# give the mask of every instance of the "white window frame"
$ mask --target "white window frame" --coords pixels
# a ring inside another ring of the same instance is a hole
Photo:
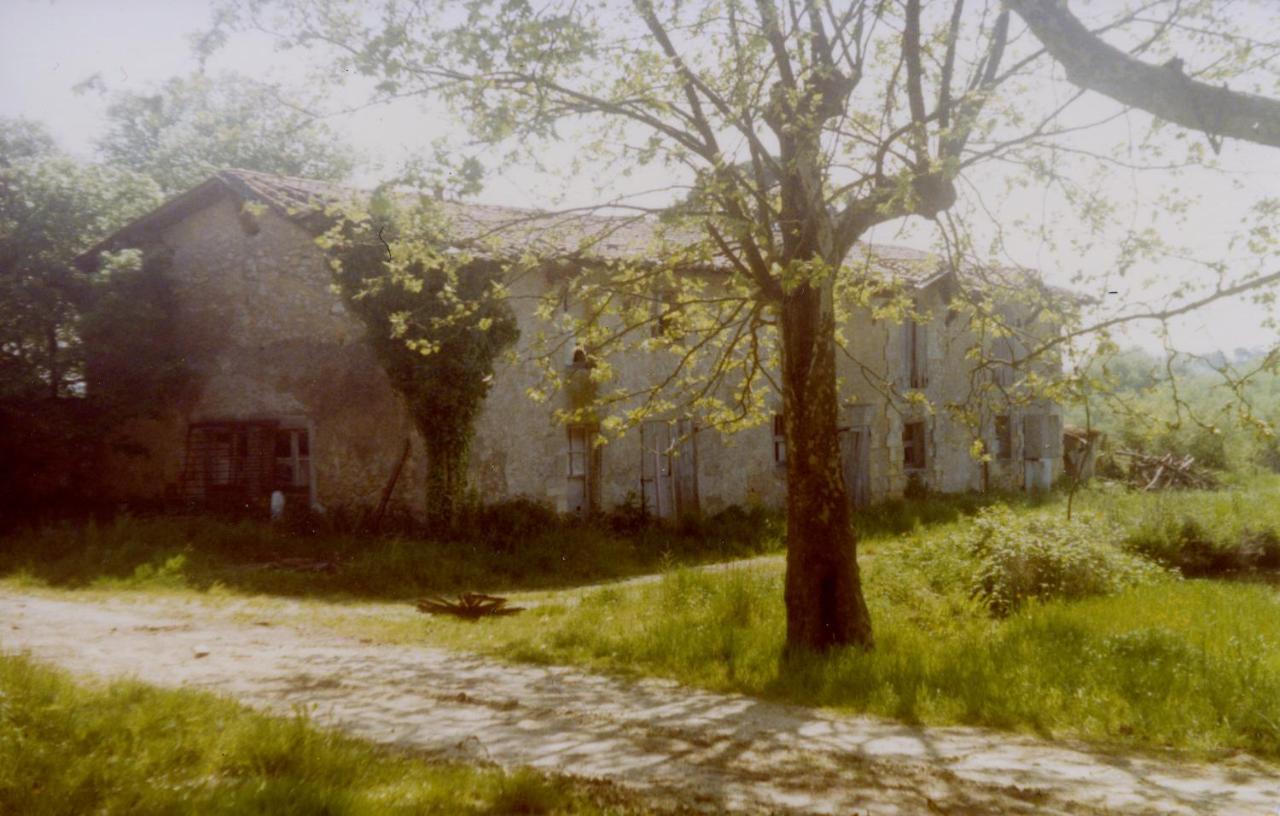
[[[903,422],[902,440],[903,448],[903,466],[905,471],[915,473],[927,470],[929,461],[928,440],[928,426],[926,421],[922,419]],[[918,436],[907,431],[914,426],[919,426],[920,430]],[[908,456],[908,451],[918,451],[918,456]],[[908,444],[908,436],[912,437],[910,446]]]
[[[786,463],[786,455],[785,416],[783,413],[775,413],[772,420],[773,440],[773,459],[776,466],[781,467],[785,467]]]

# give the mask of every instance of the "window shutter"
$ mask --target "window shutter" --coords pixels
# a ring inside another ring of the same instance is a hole
[[[641,477],[642,481],[652,480],[656,474],[656,461],[652,454],[653,440],[653,433],[650,422],[646,421],[640,425],[641,461]]]
[[[773,419],[773,454],[775,463],[779,465],[784,464],[786,460],[786,452],[785,419],[783,414],[774,414]]]
[[[697,480],[697,430],[692,419],[683,418],[677,421],[676,429],[678,441],[678,450],[675,458],[676,482],[676,503],[678,513],[682,515],[697,512],[699,507],[699,500]]]
[[[1023,419],[1023,439],[1024,459],[1030,460],[1043,458],[1045,454],[1045,416],[1041,414],[1028,414]]]
[[[995,419],[995,438],[997,459],[1006,460],[1012,458],[1012,432],[1010,419],[1009,415],[997,415]]]
[[[911,376],[913,355],[912,340],[914,333],[913,329],[914,323],[909,319],[905,318],[900,327],[900,352],[901,356],[900,377],[900,384],[903,389],[910,388],[912,384]]]
[[[1064,419],[1059,415],[1046,415],[1045,456],[1049,458],[1062,458],[1063,433],[1062,424]]]
[[[916,379],[915,387],[922,388],[927,388],[929,384],[928,345],[928,323],[915,324],[915,345],[916,361],[915,365]]]

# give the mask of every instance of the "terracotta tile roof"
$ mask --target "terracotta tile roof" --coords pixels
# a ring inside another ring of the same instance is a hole
[[[705,241],[708,236],[696,228],[668,226],[651,215],[608,216],[586,208],[555,213],[519,208],[443,200],[436,202],[447,216],[451,238],[459,244],[478,243],[499,252],[574,255],[620,260],[660,256],[664,251]],[[231,170],[220,174],[231,186],[292,216],[323,209],[326,205],[368,195],[368,191],[358,190],[327,182],[285,177],[251,171]],[[930,283],[940,275],[938,258],[930,253],[904,247],[862,243],[855,249],[881,273],[887,272],[895,279],[920,285]],[[404,193],[405,203],[413,203],[418,194]]]
[[[589,209],[554,212],[444,200],[437,202],[446,215],[451,240],[458,246],[473,246],[494,253],[553,255],[619,260],[653,257],[706,240],[701,230],[667,225],[651,215],[602,215]],[[330,182],[281,176],[253,171],[234,169],[222,171],[197,187],[173,199],[109,237],[84,254],[77,262],[91,265],[101,251],[131,245],[176,222],[230,190],[244,199],[257,201],[319,233],[328,223],[324,212],[327,207],[367,196],[370,192]],[[906,247],[859,243],[851,260],[873,263],[877,272],[921,288],[947,277],[935,255]],[[960,277],[982,286],[1043,286],[1032,270],[1003,269],[966,272]],[[418,193],[400,193],[408,204],[418,200]]]
[[[609,216],[581,210],[556,213],[510,207],[443,200],[435,202],[444,212],[451,241],[459,245],[475,245],[497,252],[578,255],[620,260],[659,254],[665,246],[686,245],[701,238],[699,234],[664,228],[657,219],[647,216]],[[315,213],[329,205],[367,196],[369,192],[326,182],[285,177],[243,170],[230,170],[218,174],[230,186],[293,217]],[[415,193],[400,193],[408,204],[419,199]]]

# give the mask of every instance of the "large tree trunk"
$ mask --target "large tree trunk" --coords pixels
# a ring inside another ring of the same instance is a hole
[[[784,413],[787,459],[787,566],[785,586],[787,621],[787,652],[824,652],[834,647],[853,645],[869,648],[873,642],[869,613],[863,596],[856,559],[856,543],[850,521],[850,506],[840,460],[832,284],[829,275],[822,284],[801,286],[786,297],[780,311]]]
[[[465,493],[466,480],[467,451],[456,446],[428,440],[426,446],[427,464],[425,506],[425,517],[428,530],[432,535],[447,535],[454,531],[459,509]]]

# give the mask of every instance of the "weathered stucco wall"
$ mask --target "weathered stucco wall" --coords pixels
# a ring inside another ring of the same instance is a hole
[[[122,433],[147,451],[145,456],[115,455],[109,465],[119,496],[158,496],[181,480],[187,427],[200,421],[281,419],[310,431],[316,502],[329,509],[375,505],[407,438],[414,449],[396,489],[394,504],[419,513],[425,468],[420,443],[405,410],[363,339],[364,330],[330,289],[329,267],[306,230],[270,211],[259,216],[257,233],[245,229],[236,199],[229,195],[169,228],[159,237],[172,251],[180,324],[193,343],[197,391],[188,403],[170,408],[160,419],[134,423]],[[846,326],[846,351],[838,359],[843,426],[865,423],[869,431],[868,486],[871,500],[902,494],[909,477],[903,465],[903,422],[922,418],[928,426],[927,466],[917,476],[932,490],[953,491],[983,488],[983,468],[970,454],[973,432],[951,416],[945,405],[969,389],[971,366],[963,357],[974,341],[959,320],[949,324],[940,288],[920,293],[920,308],[928,312],[926,410],[890,393],[904,391],[901,326],[858,312]],[[570,509],[569,431],[552,416],[564,396],[539,403],[527,395],[541,383],[536,368],[528,363],[539,324],[534,309],[549,283],[539,274],[510,282],[512,303],[521,331],[516,363],[501,361],[479,421],[470,463],[472,486],[485,502],[524,496],[563,511]],[[785,471],[774,460],[772,423],[768,422],[727,437],[706,429],[697,433],[697,487],[703,512],[754,501],[780,506],[785,496]],[[593,457],[595,498],[606,508],[641,494],[641,434],[635,429],[601,447]],[[624,382],[644,383],[660,375],[670,361],[654,353],[611,360]],[[1014,421],[1014,458],[989,465],[990,486],[1020,487],[1023,481],[1019,423]],[[981,433],[992,448],[994,431],[987,416]]]
[[[195,373],[194,399],[169,411],[164,421],[139,423],[125,431],[148,452],[143,456],[115,456],[110,465],[126,495],[157,495],[178,484],[183,469],[187,427],[192,423],[216,420],[282,419],[309,427],[316,502],[327,508],[376,504],[406,439],[415,436],[403,406],[362,338],[364,330],[329,289],[329,270],[307,231],[270,211],[259,216],[257,234],[249,234],[241,223],[238,203],[230,195],[165,230],[158,239],[173,251],[173,272],[179,324],[194,353],[188,361]],[[394,502],[403,508],[422,504],[414,492],[422,482],[421,446],[417,444],[397,487]]]

